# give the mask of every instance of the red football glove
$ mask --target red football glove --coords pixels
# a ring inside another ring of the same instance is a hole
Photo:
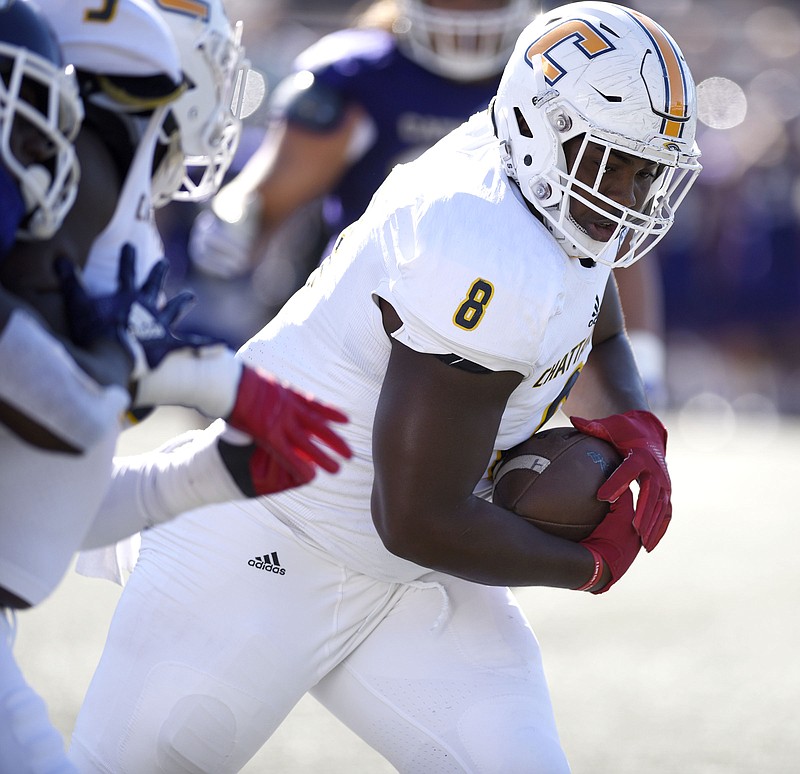
[[[636,410],[596,420],[588,420],[570,416],[571,423],[580,431],[610,442],[623,455],[623,461],[597,492],[598,499],[613,503],[634,481],[638,481],[639,491],[633,524],[646,550],[651,552],[663,536],[670,522],[672,513],[671,499],[671,483],[665,459],[667,436],[667,431],[653,413]]]
[[[288,475],[288,480],[306,484],[315,476],[315,464],[330,472],[337,472],[341,464],[313,441],[317,440],[348,460],[353,455],[345,441],[329,427],[329,423],[349,421],[343,413],[281,384],[272,376],[261,370],[244,365],[234,406],[227,420],[231,426],[249,435],[261,450],[254,453],[250,466],[254,478],[262,481],[261,488],[269,488],[278,484],[281,475]],[[272,488],[258,493],[265,494],[281,490]],[[276,464],[284,470],[279,474]]]
[[[289,463],[283,458],[254,443],[237,444],[220,437],[217,441],[218,450],[225,466],[244,496],[251,497],[276,493],[308,483],[315,477],[315,470],[312,465],[302,469]]]
[[[610,571],[612,580],[600,589],[592,592],[596,594],[604,593],[626,572],[633,562],[641,547],[640,537],[633,525],[634,515],[632,492],[626,488],[619,497],[611,503],[609,512],[591,534],[580,543],[599,555]]]

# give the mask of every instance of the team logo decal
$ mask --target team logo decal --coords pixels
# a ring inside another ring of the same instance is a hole
[[[558,82],[567,72],[565,68],[558,63],[558,49],[563,44],[572,45],[588,59],[613,51],[615,47],[608,38],[593,26],[584,20],[574,19],[564,22],[545,33],[528,48],[525,55],[527,61],[532,66],[534,56],[542,55],[543,61],[543,70],[547,83],[551,86]]]

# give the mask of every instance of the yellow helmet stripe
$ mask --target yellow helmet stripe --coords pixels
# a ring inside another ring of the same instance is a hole
[[[686,76],[683,64],[671,40],[661,26],[645,15],[630,9],[625,9],[642,27],[653,42],[661,64],[665,82],[665,103],[663,112],[655,111],[663,117],[662,133],[669,137],[680,137],[687,119],[688,101]]]
[[[199,18],[204,21],[208,21],[210,14],[209,3],[204,0],[156,0],[156,4],[164,10]]]

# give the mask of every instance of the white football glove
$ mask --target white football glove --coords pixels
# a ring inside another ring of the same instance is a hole
[[[213,206],[202,211],[195,220],[189,237],[188,254],[194,266],[207,275],[222,279],[230,279],[244,275],[251,267],[251,252],[258,228],[258,207],[252,202],[242,207],[239,219],[230,221],[222,218],[215,212]]]

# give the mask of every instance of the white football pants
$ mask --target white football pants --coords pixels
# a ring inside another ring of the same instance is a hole
[[[307,691],[404,774],[561,774],[569,769],[559,741],[537,641],[510,592],[431,572],[415,583],[383,583],[342,566],[295,537],[290,530],[259,507],[230,504],[201,509],[144,534],[139,561],[122,594],[99,665],[78,718],[70,754],[80,771],[110,774],[217,773],[238,772],[261,747]]]

